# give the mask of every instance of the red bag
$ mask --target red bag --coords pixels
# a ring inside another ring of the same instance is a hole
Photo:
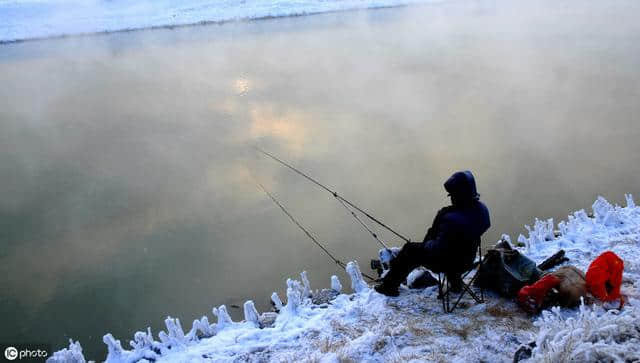
[[[532,285],[524,286],[518,293],[517,299],[520,306],[526,311],[533,314],[539,310],[547,293],[561,282],[560,278],[552,274],[548,274],[543,277]]]
[[[624,264],[622,260],[614,252],[607,251],[596,258],[590,265],[586,274],[586,282],[588,291],[597,298],[603,301],[612,301],[621,298],[620,289],[622,282],[622,275]]]

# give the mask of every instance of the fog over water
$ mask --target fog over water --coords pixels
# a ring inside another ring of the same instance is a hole
[[[255,143],[293,163],[406,235],[421,240],[437,210],[448,202],[441,183],[455,170],[470,169],[475,173],[482,198],[491,209],[493,225],[483,239],[489,245],[506,232],[514,238],[536,217],[561,219],[575,209],[588,208],[598,194],[620,204],[626,192],[640,197],[640,2],[539,1],[527,6],[506,1],[461,1],[448,4],[312,16],[0,45],[0,185],[0,341],[47,341],[59,349],[70,338],[79,339],[89,359],[104,358],[103,334],[110,331],[125,344],[136,331],[151,326],[156,334],[166,316],[180,317],[184,327],[219,304],[240,304],[251,298],[265,311],[271,291],[283,291],[285,279],[307,269],[313,288],[328,287],[330,275],[338,273],[347,287],[346,278],[255,186],[253,177],[259,180],[342,259],[358,259],[364,271],[379,247],[329,194],[247,147]],[[398,239],[386,234],[387,241],[399,244]]]

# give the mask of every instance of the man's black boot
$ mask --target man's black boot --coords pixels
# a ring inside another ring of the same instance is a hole
[[[376,285],[374,289],[379,293],[388,296],[395,297],[399,296],[399,291],[397,286],[393,286],[383,283]]]

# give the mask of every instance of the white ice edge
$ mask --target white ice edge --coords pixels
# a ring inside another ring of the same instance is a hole
[[[245,303],[245,321],[233,322],[224,305],[212,310],[218,322],[210,324],[206,316],[193,322],[191,330],[185,333],[179,319],[168,318],[164,321],[167,329],[154,338],[150,330],[136,333],[127,350],[109,333],[103,338],[108,347],[107,362],[133,362],[142,359],[153,359],[158,362],[258,360],[267,358],[273,360],[316,359],[320,361],[338,361],[343,358],[361,361],[412,360],[435,360],[443,356],[452,361],[509,361],[519,344],[536,340],[537,346],[533,351],[533,361],[587,361],[608,360],[619,361],[640,359],[636,347],[640,340],[640,301],[638,297],[640,261],[637,251],[640,246],[640,211],[630,195],[626,195],[627,206],[623,207],[611,204],[601,197],[593,204],[592,218],[583,210],[572,213],[567,220],[554,225],[553,221],[536,219],[528,234],[518,239],[526,246],[520,249],[538,263],[561,248],[565,250],[571,264],[585,270],[593,259],[605,250],[612,250],[624,260],[625,265],[623,290],[629,297],[629,302],[622,311],[608,311],[599,306],[584,306],[574,309],[554,308],[533,319],[523,315],[514,303],[492,296],[485,305],[469,307],[455,314],[442,314],[435,287],[422,290],[402,290],[399,298],[389,299],[372,291],[364,281],[356,262],[350,262],[347,267],[353,294],[340,293],[327,307],[315,306],[308,297],[309,287],[306,272],[301,275],[303,282],[287,279],[287,301],[284,307],[275,293],[272,297],[281,308],[272,327],[260,328],[258,313],[250,300]],[[55,353],[48,362],[84,362],[80,343],[71,341],[69,347]],[[330,281],[333,290],[341,290],[341,285],[334,275]],[[501,309],[512,315],[495,314],[496,309]],[[475,330],[462,334],[466,326],[473,326]],[[558,237],[552,236],[556,227],[562,234]],[[521,323],[522,329],[513,327]]]
[[[240,0],[185,0],[181,1],[163,0],[114,0],[110,1],[92,0],[0,0],[0,42],[8,42],[70,35],[109,32],[187,25],[211,22],[222,22],[315,14],[340,11],[403,6],[418,3],[437,2],[434,0],[316,0],[301,1],[291,0]]]

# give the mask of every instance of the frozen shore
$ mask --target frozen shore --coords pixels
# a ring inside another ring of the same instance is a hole
[[[104,33],[152,28],[179,26],[207,23],[219,23],[238,20],[247,20],[316,14],[330,12],[403,6],[434,1],[422,0],[323,0],[303,1],[281,0],[270,1],[250,0],[243,1],[231,0],[216,1],[192,0],[178,2],[167,0],[128,0],[106,1],[48,0],[43,1],[27,0],[1,0],[0,5],[0,43],[83,34]]]
[[[553,308],[535,317],[527,316],[512,302],[490,294],[485,304],[475,305],[463,302],[463,307],[452,314],[443,314],[435,287],[419,290],[402,289],[399,298],[389,298],[376,293],[363,281],[357,264],[350,263],[348,269],[352,293],[338,293],[342,288],[336,278],[332,278],[331,289],[338,295],[328,304],[315,304],[307,297],[312,290],[304,272],[299,280],[287,280],[287,299],[279,314],[258,314],[250,300],[244,304],[245,320],[233,323],[224,306],[212,309],[218,323],[209,323],[207,315],[194,322],[186,334],[179,319],[166,318],[166,330],[154,337],[149,329],[136,334],[126,347],[108,333],[103,338],[109,350],[106,362],[156,361],[161,362],[210,361],[308,361],[336,362],[348,359],[358,361],[510,361],[520,345],[536,341],[531,361],[566,361],[572,359],[579,361],[632,361],[640,359],[637,347],[640,342],[640,301],[638,294],[640,271],[640,207],[636,206],[631,196],[627,194],[625,207],[612,205],[603,198],[598,198],[592,206],[593,212],[591,216],[581,209],[556,225],[552,220],[536,220],[533,227],[526,226],[528,236],[520,236],[521,251],[538,263],[562,247],[570,259],[568,263],[586,271],[590,262],[603,251],[610,250],[619,255],[625,262],[623,289],[629,300],[621,311],[604,309],[601,305],[584,306],[574,309]],[[69,348],[56,352],[49,362],[84,362],[80,343],[71,342]],[[554,236],[554,229],[561,231],[559,237]],[[277,294],[273,299],[279,304]]]

